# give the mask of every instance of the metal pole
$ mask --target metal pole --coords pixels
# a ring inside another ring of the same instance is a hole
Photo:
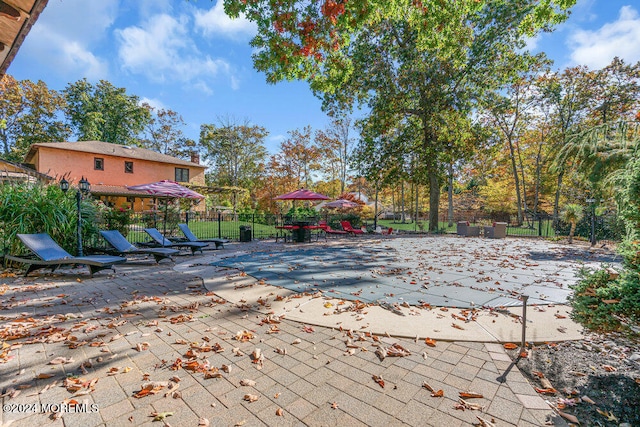
[[[221,212],[218,212],[218,238],[221,238]]]
[[[591,227],[591,245],[595,247],[596,242],[595,225],[595,199],[592,204],[592,208]]]
[[[77,248],[78,256],[81,257],[83,256],[82,237],[82,224],[81,207],[81,203],[82,195],[80,190],[78,189],[76,193],[76,200],[78,217],[77,224]]]
[[[522,319],[522,336],[521,347],[520,351],[521,353],[525,351],[526,351],[526,313],[527,301],[529,297],[528,295],[522,295],[523,308]]]
[[[376,185],[375,198],[374,218],[374,230],[378,229],[377,228],[378,207],[378,185]]]

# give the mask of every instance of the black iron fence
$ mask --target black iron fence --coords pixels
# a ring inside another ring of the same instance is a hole
[[[93,229],[119,229],[131,243],[144,243],[150,240],[148,235],[144,232],[144,228],[155,228],[169,238],[184,238],[178,227],[178,223],[186,223],[195,235],[201,239],[221,238],[238,241],[275,238],[282,233],[277,227],[296,221],[305,221],[316,222],[320,220],[326,221],[331,228],[341,229],[340,220],[347,219],[356,229],[365,226],[369,231],[373,231],[374,222],[373,218],[362,220],[358,215],[320,215],[310,218],[297,218],[274,214],[242,213],[232,213],[168,212],[166,213],[136,213],[125,216],[110,216],[95,224]],[[527,215],[522,224],[518,224],[516,218],[499,217],[495,220],[508,223],[506,235],[514,237],[536,237],[551,238],[568,236],[570,225],[561,221],[554,221],[549,215]],[[574,238],[598,242],[605,241],[618,242],[623,238],[624,227],[615,214],[594,216],[588,213],[577,225]],[[420,220],[416,223],[400,224],[378,221],[377,225],[390,226],[402,233],[427,233],[426,221]],[[85,246],[98,249],[104,248],[106,243],[95,233],[90,236],[85,236]],[[491,218],[473,218],[472,225],[490,225],[495,221]],[[440,229],[455,234],[457,219],[452,227],[448,227],[444,217]]]

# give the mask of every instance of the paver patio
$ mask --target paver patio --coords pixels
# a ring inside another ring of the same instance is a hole
[[[357,316],[372,316],[367,310],[342,313],[354,319],[358,328],[337,324],[323,311],[314,310],[310,303],[294,308],[304,299],[286,290],[274,291],[267,302],[261,291],[278,289],[241,273],[209,265],[226,257],[237,257],[248,251],[275,253],[293,247],[255,242],[248,244],[233,244],[227,249],[199,257],[181,257],[175,269],[170,263],[154,265],[147,261],[135,261],[116,268],[116,274],[102,273],[90,278],[86,272],[30,277],[4,277],[0,291],[0,313],[5,339],[10,333],[17,339],[7,340],[0,364],[0,383],[5,407],[0,422],[14,426],[53,425],[78,426],[159,425],[150,414],[170,412],[165,422],[173,426],[197,426],[201,418],[207,418],[212,425],[405,425],[462,426],[477,422],[477,415],[499,425],[538,426],[550,419],[557,425],[563,425],[514,366],[499,343],[438,340],[435,347],[426,346],[423,336],[370,335]],[[18,404],[59,404],[70,399],[97,405],[95,412],[39,413],[39,407],[22,407]],[[485,397],[468,401],[484,407],[484,411],[455,409],[460,391],[479,392]],[[381,359],[375,350],[397,344],[412,354]],[[399,239],[379,242],[405,255],[404,245],[416,245],[415,241]],[[154,382],[158,393],[136,398],[143,384]],[[329,242],[332,251],[344,245],[352,249],[357,241]],[[84,379],[77,386],[62,387],[66,377]],[[285,317],[278,317],[278,303],[291,308]],[[251,358],[257,347],[265,357],[261,364]],[[237,333],[251,331],[251,340],[235,340]],[[236,293],[228,302],[211,289],[221,288],[220,295]],[[445,396],[432,397],[424,382]],[[423,310],[423,316],[410,316],[423,322],[433,310]],[[318,318],[331,319],[327,326],[317,326]],[[338,301],[311,296],[309,302]],[[295,246],[296,251],[319,246],[314,244]],[[244,378],[255,381],[253,386],[239,385]],[[384,389],[373,378],[374,374],[384,379]],[[258,396],[253,403],[244,399],[247,394]],[[384,309],[380,316],[400,316]],[[61,356],[66,363],[48,364]]]

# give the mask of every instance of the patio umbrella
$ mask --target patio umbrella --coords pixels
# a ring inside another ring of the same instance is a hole
[[[330,198],[321,194],[305,189],[300,189],[298,190],[275,197],[274,200],[329,200]]]
[[[128,189],[134,191],[143,192],[157,197],[166,199],[175,198],[204,199],[203,195],[181,185],[174,181],[166,180],[162,180],[162,181],[146,184],[127,186]],[[168,206],[165,203],[165,218],[163,232],[166,233],[166,223]]]
[[[354,208],[359,206],[359,204],[355,202],[349,200],[343,199],[339,199],[334,201],[330,202],[324,204],[323,207],[330,208]]]

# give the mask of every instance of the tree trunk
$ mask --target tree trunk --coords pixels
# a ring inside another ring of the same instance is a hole
[[[509,138],[508,143],[510,153],[510,157],[512,169],[513,176],[515,185],[515,189],[517,198],[517,218],[518,226],[521,226],[523,222],[522,201],[521,197],[519,177],[518,170],[515,157],[515,152],[513,144]]]
[[[571,244],[573,243],[573,238],[575,231],[576,227],[576,223],[577,222],[573,221],[571,223],[570,231],[568,239],[568,243]]]
[[[448,226],[451,227],[453,226],[454,215],[453,198],[453,163],[450,163],[449,166],[448,189]]]
[[[554,229],[557,228],[559,217],[559,202],[564,172],[563,168],[559,173],[557,179],[557,186],[555,196],[554,204],[553,219],[553,223]]]
[[[404,179],[401,183],[401,223],[405,224],[405,204],[404,185]]]
[[[433,232],[437,231],[439,227],[438,218],[439,203],[440,193],[440,186],[438,180],[437,172],[434,167],[430,167],[428,174],[429,180],[429,188],[430,192],[429,199],[429,231]]]

